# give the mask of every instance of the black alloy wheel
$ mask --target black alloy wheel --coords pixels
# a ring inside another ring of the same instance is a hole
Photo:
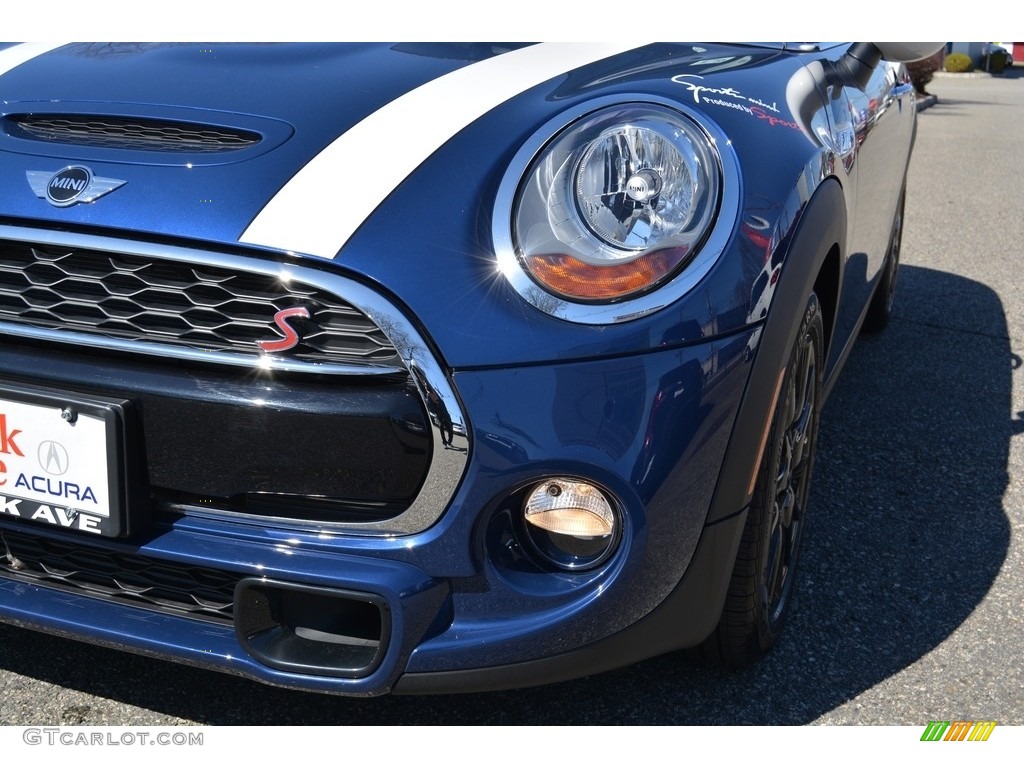
[[[866,314],[862,328],[865,333],[879,333],[885,329],[890,319],[892,312],[898,275],[905,205],[905,192],[902,192],[897,207],[887,255],[882,274]]]
[[[805,524],[820,414],[824,357],[824,329],[821,309],[816,295],[811,293],[785,372],[765,451],[758,474],[723,613],[716,631],[701,648],[701,654],[728,666],[741,667],[756,662],[774,646],[780,636],[790,606],[800,543]]]

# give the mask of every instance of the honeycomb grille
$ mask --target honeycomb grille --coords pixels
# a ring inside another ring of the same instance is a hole
[[[185,565],[96,546],[91,542],[76,542],[73,546],[60,541],[9,531],[0,531],[0,573],[25,581],[63,589],[71,592],[224,624],[232,623],[234,588],[241,576],[215,569]]]
[[[319,288],[290,281],[287,285],[275,276],[142,256],[35,245],[0,240],[0,321],[56,331],[92,334],[118,339],[194,349],[197,353],[218,352],[252,357],[260,351],[255,343],[283,338],[274,323],[274,314],[283,309],[305,307],[311,317],[288,320],[302,339],[288,354],[289,359],[307,362],[375,366],[401,366],[400,358],[382,330],[351,304]]]
[[[233,129],[184,123],[92,116],[23,115],[9,118],[14,126],[13,133],[36,140],[56,143],[162,152],[222,152],[246,148],[259,142],[262,138],[257,133]]]

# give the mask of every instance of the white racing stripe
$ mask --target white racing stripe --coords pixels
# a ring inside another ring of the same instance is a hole
[[[68,43],[24,43],[0,50],[0,75],[2,75],[27,61],[57,48],[61,47]]]
[[[519,93],[573,69],[635,48],[642,44],[578,43],[548,43],[517,49],[455,70],[420,86],[378,109],[331,143],[283,186],[241,235],[240,242],[333,259],[356,230],[400,183],[449,139],[478,118]]]

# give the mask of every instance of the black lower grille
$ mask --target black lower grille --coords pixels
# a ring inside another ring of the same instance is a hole
[[[72,544],[42,536],[33,536],[21,531],[0,530],[0,573],[20,580],[57,588],[75,593],[222,624],[232,624],[234,587],[242,576],[220,570],[186,565],[152,558],[82,540]]]

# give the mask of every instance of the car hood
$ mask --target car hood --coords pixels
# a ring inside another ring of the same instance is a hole
[[[97,206],[78,206],[55,213],[29,194],[21,173],[6,173],[0,183],[9,206],[4,213],[87,223],[217,241],[243,241],[330,257],[329,246],[304,247],[261,231],[246,239],[248,225],[286,183],[334,141],[374,113],[447,74],[525,47],[517,44],[358,44],[354,45],[85,43],[60,46],[0,74],[3,126],[0,149],[24,158],[23,169],[54,172],[69,163],[87,164],[95,174],[128,181],[127,189]],[[204,153],[113,149],[88,143],[39,142],[15,127],[25,115],[120,118],[228,129],[263,137],[257,145],[244,150]],[[457,131],[463,123],[442,119],[453,110],[451,104],[425,93],[418,114],[407,108],[375,123],[374,146],[366,146],[344,166],[351,174],[336,187],[365,187],[375,183],[397,154],[431,125],[443,122]],[[568,72],[574,88],[580,92],[613,86],[631,66],[615,62],[615,78],[604,78],[597,62],[619,52],[636,59],[635,76],[670,61],[679,65],[688,60],[737,60],[736,50],[705,46],[680,49],[653,57],[624,45],[572,56],[532,78],[536,84]],[[738,68],[750,66],[778,54],[750,48]],[[331,197],[330,181],[321,183],[313,194]],[[330,201],[305,199],[297,205],[330,205]],[[503,136],[495,135],[494,150],[504,150]],[[564,89],[557,98],[568,102],[572,93]],[[496,80],[509,66],[492,68]],[[404,179],[391,176],[386,183],[398,185]],[[533,83],[523,78],[524,92]]]
[[[641,45],[365,44],[353,45],[237,44],[72,44],[40,51],[20,62],[0,48],[0,197],[7,220],[232,249],[245,248],[322,259],[395,295],[430,329],[449,363],[484,365],[576,355],[673,345],[727,332],[747,324],[747,308],[734,305],[767,260],[762,238],[741,243],[751,267],[708,278],[700,294],[644,324],[603,329],[575,328],[576,342],[557,349],[546,340],[566,331],[563,323],[494,290],[495,274],[490,229],[497,188],[514,154],[542,125],[591,101],[653,98],[701,113],[723,129],[742,167],[757,164],[759,173],[744,177],[739,218],[770,232],[784,211],[764,209],[764,201],[784,199],[814,151],[785,108],[785,81],[803,65],[803,55],[763,46],[668,44]],[[149,145],[127,149],[72,139],[43,140],[22,130],[28,117],[61,120],[68,116],[113,118],[118,121],[207,128],[260,137],[257,143],[224,151],[157,150]],[[86,165],[94,176],[125,183],[93,203],[56,208],[34,192],[28,177],[51,174],[71,165]],[[504,346],[483,343],[482,325],[509,339]]]
[[[410,44],[401,45],[191,44],[84,43],[64,45],[37,55],[6,71],[0,62],[0,93],[3,122],[0,149],[23,159],[24,170],[57,171],[65,164],[86,164],[95,174],[127,180],[126,190],[96,206],[77,206],[55,213],[26,199],[23,174],[6,172],[2,181],[7,214],[72,221],[222,241],[237,240],[249,222],[284,183],[329,144],[373,112],[425,83],[514,46]],[[150,151],[141,144],[131,152],[90,142],[40,141],[20,129],[24,116],[59,119],[66,117],[145,121],[149,124],[224,129],[262,138],[255,146],[240,150],[196,153],[187,149]]]
[[[85,43],[64,45],[29,60],[3,76],[3,102],[77,102],[86,99],[97,105],[136,105],[143,108],[186,107],[215,112],[260,115],[300,124],[305,132],[321,122],[327,130],[344,129],[384,103],[413,88],[461,66],[493,56],[513,46],[439,44],[351,44],[347,45],[271,43],[190,44],[178,43]]]

